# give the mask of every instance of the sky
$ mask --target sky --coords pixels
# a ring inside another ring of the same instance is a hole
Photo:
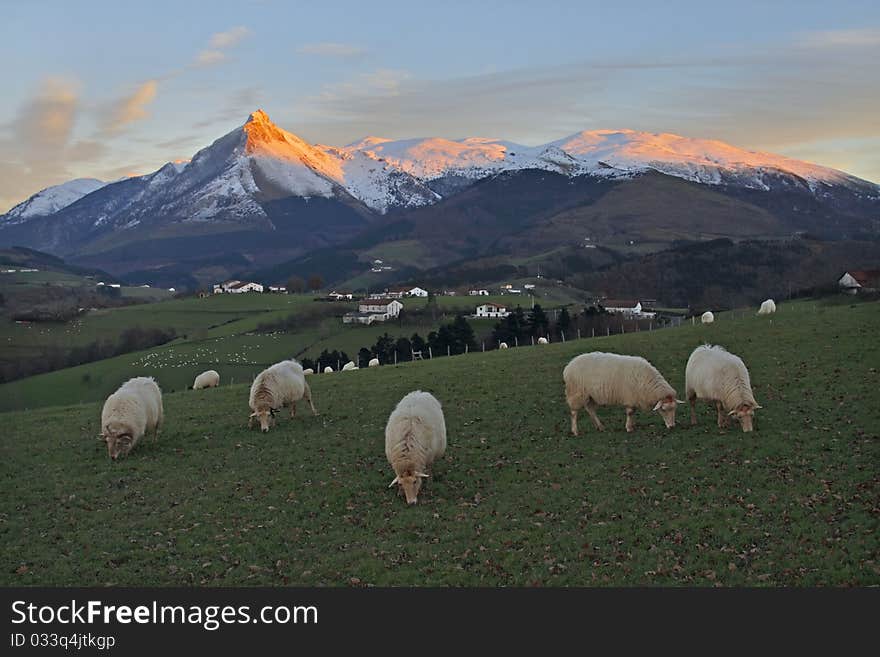
[[[122,2],[50,0],[0,0],[0,213],[46,186],[83,176],[110,180],[152,172],[168,161],[183,160],[240,124],[257,108],[263,108],[275,123],[311,142],[341,146],[371,134],[389,138],[482,136],[535,145],[585,130],[626,128],[722,140],[744,148],[774,152],[840,169],[880,183],[880,4],[876,0],[691,2],[630,2],[449,0],[443,2],[239,0]]]

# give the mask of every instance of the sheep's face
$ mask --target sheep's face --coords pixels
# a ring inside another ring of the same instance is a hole
[[[270,427],[274,424],[274,413],[273,409],[261,409],[252,413],[250,417],[251,421],[255,418],[259,421],[260,425],[261,431],[265,433],[269,431]]]
[[[126,429],[115,428],[107,426],[101,436],[107,446],[108,454],[112,461],[116,461],[121,456],[127,456],[131,450],[133,445],[133,438],[130,432]]]
[[[429,475],[411,470],[407,470],[402,474],[397,476],[391,485],[398,484],[400,490],[402,490],[406,498],[407,504],[412,505],[417,504],[417,497],[422,484],[422,479],[428,477]]]
[[[753,406],[750,404],[742,404],[728,414],[741,423],[743,432],[749,432],[753,431],[753,426],[754,410],[761,407],[759,406]]]
[[[652,410],[659,412],[664,421],[666,428],[673,428],[675,425],[675,419],[676,409],[678,404],[683,404],[684,402],[676,399],[674,396],[670,396],[658,401]]]

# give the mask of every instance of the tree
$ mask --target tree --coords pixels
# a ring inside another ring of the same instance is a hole
[[[567,310],[567,308],[563,307],[559,315],[556,325],[556,331],[557,335],[564,333],[567,334],[571,325],[571,318]]]
[[[323,287],[324,281],[321,275],[313,274],[308,277],[307,285],[308,283],[308,288],[312,291],[318,290]]]
[[[472,328],[463,315],[457,315],[454,321],[449,325],[452,342],[451,346],[454,353],[463,353],[465,349],[472,350],[476,347],[474,332]]]
[[[289,293],[301,293],[305,291],[306,287],[306,283],[301,277],[297,276],[291,276],[286,283],[286,287]]]
[[[529,335],[538,336],[546,334],[549,326],[549,321],[541,306],[539,304],[535,304],[530,313],[528,319]]]
[[[410,340],[405,337],[400,337],[397,341],[395,347],[400,361],[410,361],[412,358],[412,350],[413,348]]]
[[[417,352],[423,352],[423,353],[427,351],[427,343],[418,333],[414,333],[410,339],[411,346],[411,350]]]
[[[368,365],[369,361],[373,356],[373,352],[369,349],[365,347],[361,347],[358,352],[358,362],[359,366],[364,366]]]

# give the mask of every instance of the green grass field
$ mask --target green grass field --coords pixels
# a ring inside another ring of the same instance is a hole
[[[158,442],[143,441],[127,460],[112,464],[98,440],[100,403],[3,413],[0,525],[0,584],[7,585],[724,585],[880,585],[878,530],[880,442],[880,303],[830,305],[809,303],[782,304],[774,320],[720,316],[714,326],[694,326],[464,356],[309,378],[320,417],[303,412],[264,435],[247,429],[247,385],[165,395],[166,424]],[[760,404],[754,433],[717,430],[709,406],[701,406],[699,425],[691,429],[682,410],[677,428],[667,432],[658,416],[639,414],[635,433],[625,433],[623,409],[600,409],[609,431],[570,437],[560,370],[574,354],[597,349],[644,355],[652,360],[681,393],[688,352],[704,341],[722,344],[746,359]],[[418,387],[433,392],[444,404],[450,445],[416,507],[408,507],[387,485],[394,476],[384,457],[383,425],[400,396]]]

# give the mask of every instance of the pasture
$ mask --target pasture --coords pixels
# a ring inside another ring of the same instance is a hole
[[[880,303],[829,305],[811,302],[783,304],[773,321],[752,316],[717,323],[447,358],[309,378],[320,417],[303,410],[291,421],[284,412],[270,434],[247,431],[247,384],[165,394],[166,424],[157,444],[146,440],[125,460],[112,464],[97,436],[100,402],[3,413],[0,490],[0,582],[4,585],[448,585],[471,586],[678,585],[879,585],[877,509],[880,505]],[[583,416],[581,437],[570,437],[560,371],[572,356],[595,348],[648,357],[682,395],[685,362],[692,348],[706,341],[720,344],[745,358],[759,403],[755,433],[717,429],[709,405],[700,406],[700,424],[690,428],[683,406],[675,429],[667,431],[657,415],[638,413],[635,433],[625,433],[623,408],[599,409],[608,431],[597,434]],[[433,392],[444,404],[450,444],[414,508],[386,487],[393,477],[383,452],[385,419],[401,396],[418,387]],[[129,376],[147,371],[132,365]]]

